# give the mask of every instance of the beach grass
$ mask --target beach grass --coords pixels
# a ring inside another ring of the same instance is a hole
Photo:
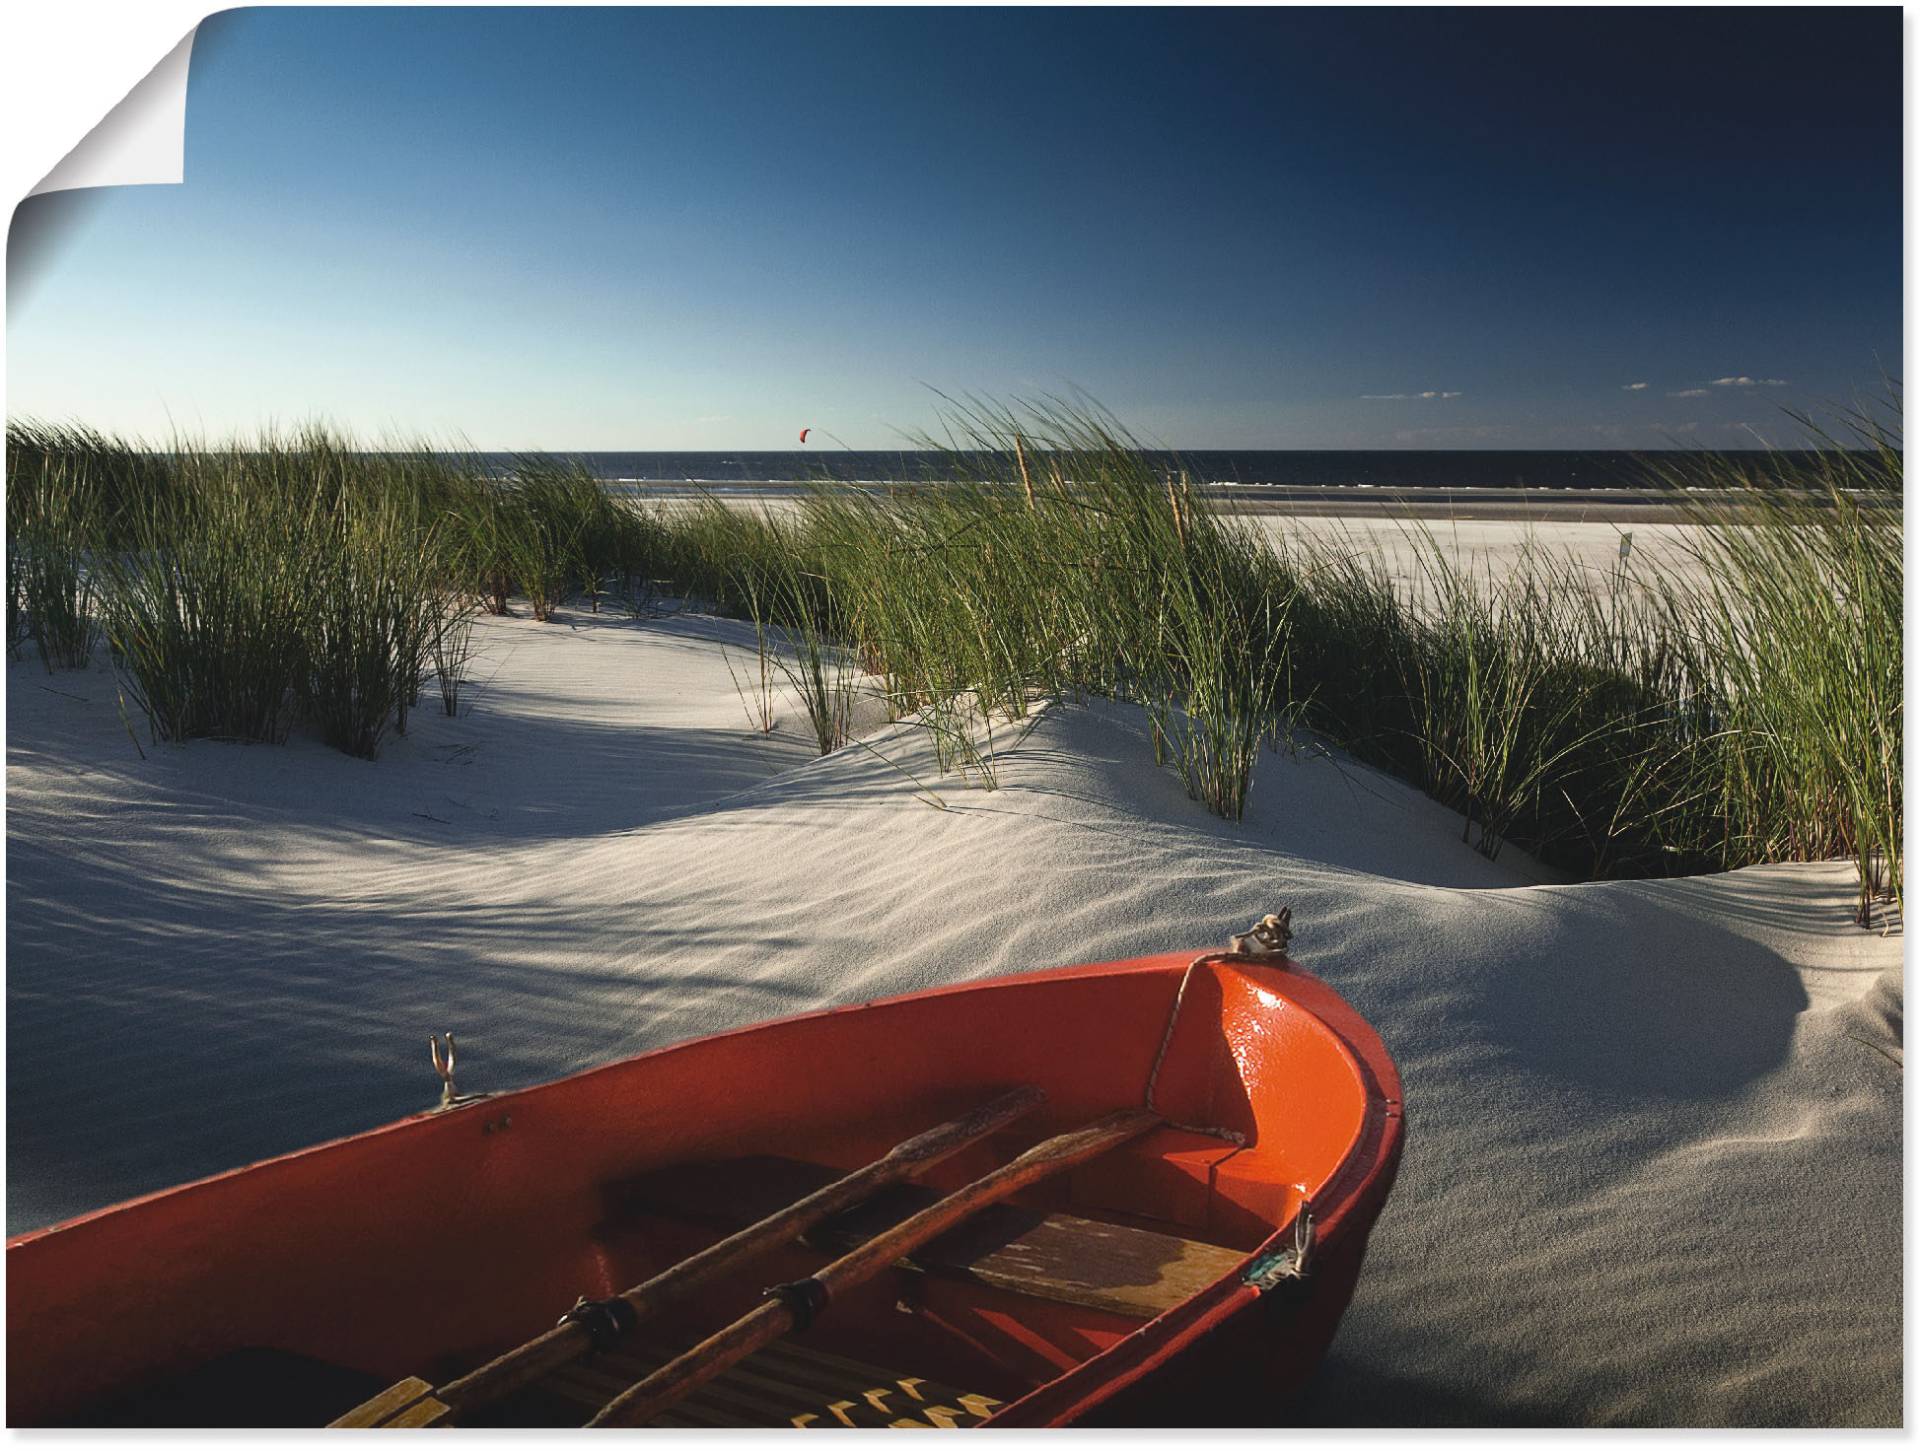
[[[408,713],[418,700],[423,672],[444,629],[448,606],[439,575],[438,520],[421,520],[411,499],[401,491],[344,492],[316,519],[302,611],[303,668],[299,682],[299,707],[328,743],[352,755],[374,758],[389,726],[404,734]]]
[[[22,642],[31,638],[46,669],[81,668],[89,663],[99,635],[96,576],[89,555],[106,513],[107,487],[95,462],[83,455],[52,458],[11,478],[7,498],[8,652],[17,652]]]
[[[466,682],[465,673],[472,656],[474,619],[478,602],[470,595],[448,593],[442,595],[443,605],[433,623],[430,646],[434,677],[444,714],[455,719],[459,714],[461,691]]]
[[[158,741],[213,737],[249,741],[281,741],[289,728],[307,654],[303,615],[311,599],[312,545],[321,504],[261,485],[243,454],[179,450],[174,456],[183,486],[146,499],[125,522],[129,537],[125,549],[102,548],[96,556],[104,581],[105,623],[122,686]]]
[[[939,485],[881,490],[822,485],[784,528],[710,501],[681,516],[682,587],[725,600],[724,562],[787,553],[829,586],[836,621],[900,718],[918,720],[935,739],[943,769],[977,770],[991,786],[994,732],[1044,700],[1123,699],[1146,708],[1162,762],[1216,815],[1241,814],[1261,743],[1307,731],[1411,782],[1463,815],[1463,836],[1490,857],[1511,841],[1573,877],[1674,875],[1780,860],[1852,857],[1861,866],[1863,921],[1874,899],[1899,899],[1900,510],[1898,436],[1883,429],[1878,448],[1822,455],[1831,474],[1814,485],[1705,455],[1684,481],[1660,476],[1706,540],[1699,576],[1626,565],[1604,576],[1540,547],[1500,574],[1476,573],[1421,524],[1406,525],[1418,566],[1412,589],[1394,583],[1378,556],[1320,538],[1283,538],[1276,548],[1237,520],[1212,513],[1102,414],[1054,405],[1015,410],[970,402],[956,408],[944,440]]]
[[[781,515],[708,498],[666,506],[615,496],[579,461],[523,456],[497,476],[466,454],[415,447],[371,452],[327,430],[151,451],[74,426],[9,425],[9,646],[34,638],[49,665],[82,660],[103,627],[127,690],[161,740],[206,735],[275,741],[304,719],[342,749],[369,756],[404,721],[430,671],[453,714],[475,607],[554,620],[571,603],[658,585],[754,624],[761,643],[758,730],[770,725],[769,674],[784,678],[823,754],[847,743],[857,690],[877,690],[892,717],[925,730],[941,767],[995,787],[1000,749],[1041,706],[1110,698],[1144,708],[1158,758],[1210,812],[1240,818],[1264,749],[1309,734],[1408,781],[1462,814],[1464,839],[1491,857],[1509,841],[1574,877],[1671,875],[1782,860],[1851,857],[1860,869],[1862,922],[1878,900],[1901,900],[1901,463],[1897,394],[1888,409],[1856,411],[1809,476],[1789,480],[1704,454],[1649,468],[1702,529],[1688,573],[1623,567],[1605,578],[1540,548],[1499,573],[1477,572],[1417,523],[1405,524],[1417,566],[1411,583],[1390,578],[1379,554],[1334,536],[1267,535],[1218,511],[1107,414],[1082,404],[953,401],[923,479],[877,488],[823,483]]]
[[[1799,417],[1808,435],[1826,446],[1813,475],[1792,489],[1736,477],[1689,459],[1666,466],[1666,481],[1715,502],[1699,504],[1695,517],[1715,527],[1702,531],[1692,559],[1705,582],[1691,626],[1703,672],[1725,704],[1726,761],[1709,781],[1735,853],[1760,859],[1852,857],[1860,874],[1859,921],[1868,922],[1875,899],[1900,896],[1902,882],[1903,558],[1900,399],[1895,390],[1884,400],[1847,409],[1833,425]],[[1710,484],[1740,485],[1737,494],[1701,495]]]
[[[319,428],[213,447],[179,439],[95,487],[96,470],[125,456],[85,430],[18,429],[9,433],[9,457],[32,460],[9,480],[9,558],[21,560],[26,630],[48,635],[47,574],[53,519],[60,522],[65,573],[86,582],[72,597],[108,640],[121,687],[158,741],[206,737],[274,743],[304,719],[341,750],[372,757],[388,727],[404,730],[440,620],[458,605],[439,507],[459,469],[423,449],[371,453]]]

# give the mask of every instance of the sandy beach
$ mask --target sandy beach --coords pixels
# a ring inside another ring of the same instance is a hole
[[[1493,862],[1461,843],[1460,819],[1402,784],[1311,744],[1261,759],[1244,823],[1218,821],[1154,765],[1144,715],[1120,705],[1048,710],[1001,762],[999,791],[939,777],[923,737],[868,714],[857,745],[818,758],[790,703],[769,737],[751,731],[731,672],[751,658],[751,627],[689,612],[635,620],[570,610],[560,623],[482,619],[463,715],[447,720],[429,700],[375,762],[351,759],[298,732],[286,746],[134,743],[106,664],[48,677],[31,658],[8,672],[9,1232],[419,1111],[438,1093],[423,1039],[448,1027],[460,1033],[463,1089],[513,1088],[718,1028],[945,982],[1215,943],[1267,910],[1292,905],[1296,955],[1378,1027],[1407,1082],[1408,1151],[1351,1309],[1304,1413],[1323,1424],[1899,1425],[1902,1412],[1901,936],[1854,928],[1849,865],[1776,865],[1681,881],[1562,884],[1511,847]]]

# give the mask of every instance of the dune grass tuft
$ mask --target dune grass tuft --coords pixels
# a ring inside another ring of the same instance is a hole
[[[1725,760],[1702,785],[1725,822],[1730,857],[1755,860],[1853,858],[1861,880],[1857,919],[1867,924],[1875,901],[1902,897],[1903,491],[1899,393],[1847,410],[1832,428],[1801,415],[1797,421],[1822,448],[1816,470],[1794,487],[1733,475],[1708,463],[1685,460],[1664,469],[1665,479],[1700,500],[1694,515],[1706,525],[1692,555],[1707,583],[1690,621],[1704,672],[1720,700]]]
[[[352,755],[374,758],[389,726],[404,734],[408,712],[417,700],[424,668],[441,633],[447,602],[438,579],[438,522],[419,520],[412,500],[393,492],[376,491],[367,494],[343,493],[315,522],[302,632],[303,664],[299,686],[299,706],[328,743]]]
[[[16,653],[22,641],[31,638],[46,669],[86,667],[98,640],[97,581],[91,550],[106,514],[107,496],[96,462],[84,456],[54,458],[10,478],[7,501],[8,559],[8,649]]]
[[[136,450],[83,429],[18,424],[9,428],[9,579],[18,588],[23,629],[49,641],[48,659],[83,664],[89,629],[105,630],[124,690],[157,739],[283,740],[296,721],[308,721],[331,743],[353,754],[374,756],[388,728],[404,730],[441,622],[454,605],[457,562],[443,545],[447,502],[465,487],[465,466],[422,448],[369,454],[338,434],[315,428],[216,447],[178,439],[164,451]],[[68,602],[59,617],[47,601],[58,594]]]

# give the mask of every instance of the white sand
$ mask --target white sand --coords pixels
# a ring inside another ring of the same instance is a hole
[[[134,753],[104,670],[47,677],[33,661],[8,667],[8,1225],[12,1231],[402,1115],[434,1101],[425,1035],[459,1031],[463,1090],[506,1089],[726,1025],[958,979],[1219,942],[1270,908],[1294,906],[1297,957],[1343,991],[1378,1027],[1405,1073],[1410,1138],[1402,1175],[1310,1412],[1335,1423],[1898,1424],[1902,1412],[1900,942],[1853,929],[1846,866],[1768,868],[1667,884],[1551,885],[1519,857],[1488,862],[1460,843],[1459,819],[1378,774],[1322,756],[1264,759],[1246,824],[1216,822],[1152,763],[1142,719],[1116,707],[1049,714],[1005,763],[999,792],[933,779],[924,744],[884,730],[869,739],[954,808],[928,806],[903,773],[860,748],[817,761],[791,726],[771,740],[751,736],[719,651],[743,626],[684,616],[660,621],[484,622],[471,714],[450,722],[425,700],[412,735],[367,764],[303,739],[281,748],[201,742]]]
[[[1332,517],[1262,514],[1246,516],[1246,521],[1272,539],[1314,543],[1342,554],[1383,560],[1389,577],[1404,587],[1423,576],[1424,540],[1438,546],[1471,581],[1505,578],[1530,550],[1548,564],[1570,559],[1584,570],[1591,588],[1602,593],[1627,585],[1646,589],[1663,577],[1683,585],[1698,574],[1696,558],[1708,526],[1662,522],[1609,523],[1549,520],[1531,524],[1468,518],[1459,520],[1394,518],[1384,514]],[[1624,563],[1620,553],[1623,537],[1632,536]]]
[[[1637,567],[1657,561],[1670,566],[1683,566],[1706,532],[1704,526],[1666,522],[1615,523],[1549,520],[1531,524],[1477,519],[1396,518],[1384,514],[1327,517],[1256,514],[1243,517],[1269,535],[1350,541],[1360,552],[1386,552],[1392,572],[1401,572],[1412,556],[1405,546],[1408,534],[1429,534],[1477,573],[1508,568],[1530,546],[1555,555],[1571,554],[1604,578],[1616,569],[1622,536],[1631,535],[1630,558]]]

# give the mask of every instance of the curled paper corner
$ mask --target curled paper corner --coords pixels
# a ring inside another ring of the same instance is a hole
[[[30,191],[29,197],[59,191],[121,185],[181,184],[184,180],[185,117],[188,75],[197,25]]]
[[[5,279],[6,314],[9,324],[22,315],[52,269],[58,256],[84,231],[97,209],[102,187],[183,183],[184,175],[186,91],[197,25],[14,207],[6,239]]]

